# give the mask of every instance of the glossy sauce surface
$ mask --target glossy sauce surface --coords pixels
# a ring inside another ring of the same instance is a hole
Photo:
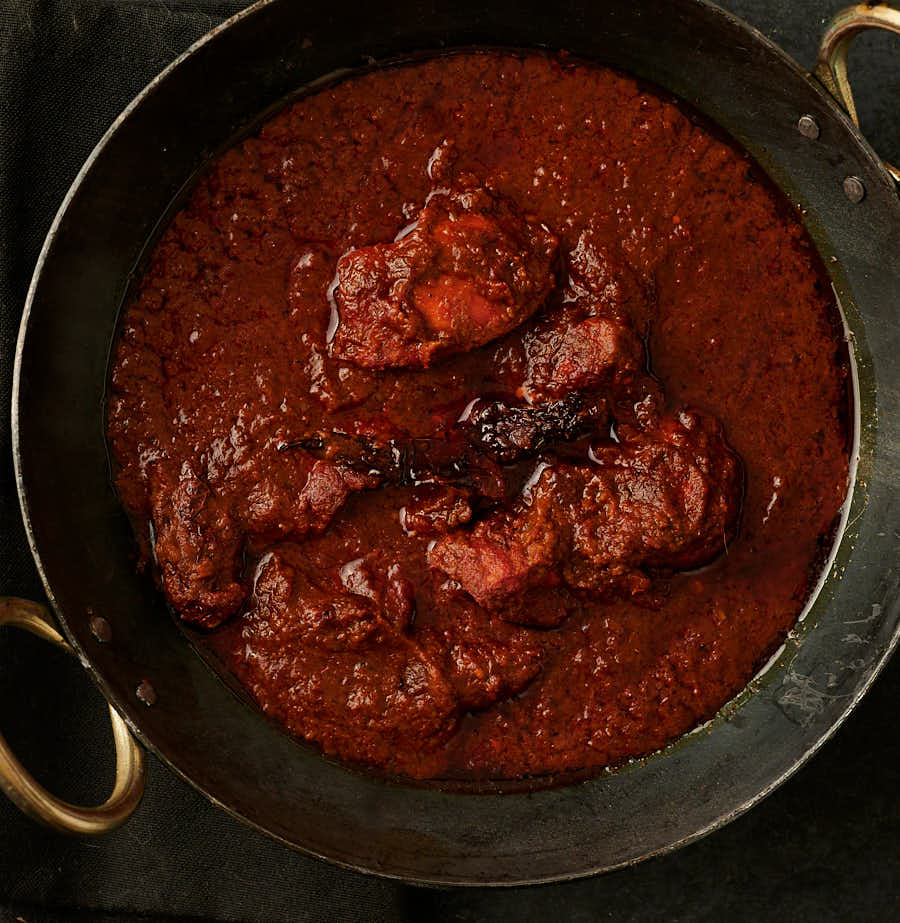
[[[562,58],[471,52],[383,70],[342,82],[293,104],[215,163],[163,235],[123,322],[110,382],[109,431],[120,497],[134,523],[142,555],[180,615],[211,629],[205,640],[265,710],[290,731],[349,761],[420,778],[503,778],[597,769],[658,748],[706,718],[742,687],[791,628],[814,582],[848,486],[847,354],[831,287],[801,224],[741,151],[717,138],[689,113],[625,76]],[[510,407],[518,414],[515,452],[496,448]],[[574,397],[541,419],[536,437],[532,410]],[[653,507],[658,535],[637,529]],[[466,428],[472,414],[483,424],[475,439]],[[602,520],[586,541],[579,523]]]

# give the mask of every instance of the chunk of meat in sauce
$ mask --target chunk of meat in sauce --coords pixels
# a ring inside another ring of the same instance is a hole
[[[580,497],[583,516],[574,525],[574,556],[564,564],[564,578],[568,586],[603,593],[622,585],[630,592],[643,591],[649,586],[645,568],[686,569],[704,565],[725,551],[737,528],[743,491],[743,469],[739,459],[727,444],[717,420],[682,411],[661,421],[656,431],[632,436],[620,446],[612,444],[594,448],[593,456],[601,471],[585,481]]]
[[[400,521],[405,532],[410,535],[429,537],[445,533],[469,522],[472,517],[472,508],[469,491],[447,485],[435,484],[427,484],[415,489],[413,495],[400,512]]]
[[[459,608],[456,617],[448,621],[426,621],[425,626],[416,626],[415,639],[425,657],[437,666],[452,688],[460,709],[479,709],[488,707],[499,699],[520,692],[540,670],[539,651],[528,631],[494,618],[471,601]],[[412,633],[416,605],[413,583],[402,574],[401,567],[382,551],[376,551],[340,567],[340,579],[345,591],[370,600],[378,609],[379,615],[399,631]]]
[[[686,411],[663,421],[655,432],[635,434],[629,441],[593,450],[597,465],[547,464],[513,510],[500,512],[479,523],[470,531],[458,530],[439,539],[428,554],[429,564],[454,579],[474,600],[514,621],[530,623],[529,607],[521,605],[531,589],[561,585],[598,595],[641,593],[650,586],[647,568],[684,568],[698,566],[718,556],[736,527],[743,482],[742,467],[725,442],[718,425]],[[565,607],[559,607],[560,619],[565,616]]]
[[[644,365],[644,349],[641,341],[627,320],[621,317],[586,313],[599,307],[590,299],[583,299],[568,310],[559,312],[537,325],[527,342],[528,375],[524,387],[531,399],[558,399],[571,392],[602,387],[614,387],[640,374]]]
[[[512,202],[479,187],[452,192],[433,190],[412,229],[394,242],[363,247],[346,253],[338,262],[334,296],[340,316],[331,346],[333,355],[367,368],[426,367],[436,358],[476,348],[515,328],[542,306],[554,285],[554,266],[558,245],[557,238],[536,221],[523,215]]]
[[[160,470],[153,481],[150,496],[155,558],[162,584],[169,600],[184,620],[206,627],[213,627],[235,612],[245,598],[245,589],[237,582],[244,536],[228,507],[195,472],[189,462],[184,461],[177,482],[171,483]]]
[[[348,592],[367,598],[377,606],[382,617],[386,619],[399,631],[409,631],[415,615],[415,594],[413,585],[409,579],[403,576],[397,563],[385,564],[379,561],[377,552],[344,564],[340,571],[341,582]]]
[[[539,399],[558,398],[572,391],[601,387],[617,387],[641,374],[645,363],[645,350],[636,326],[646,328],[652,300],[651,286],[642,283],[621,257],[616,258],[594,230],[588,229],[581,234],[575,247],[568,256],[569,282],[561,308],[540,319],[526,338],[527,373],[524,389],[529,396]]]
[[[457,696],[433,661],[400,625],[385,617],[381,606],[367,594],[374,591],[371,574],[362,575],[357,587],[364,593],[350,592],[338,577],[313,563],[301,569],[276,552],[267,556],[259,566],[251,607],[244,617],[243,649],[238,667],[265,712],[283,721],[292,732],[319,741],[327,753],[408,773],[437,752],[456,727],[459,713]]]
[[[213,628],[235,613],[246,597],[246,588],[240,584],[239,575],[245,542],[249,537],[271,541],[285,537],[298,538],[325,530],[334,516],[353,491],[377,486],[378,478],[321,461],[261,450],[215,489],[195,472],[190,462],[184,462],[177,484],[169,483],[162,465],[152,474],[150,495],[155,557],[166,594],[183,619],[204,628]]]
[[[540,670],[538,651],[526,631],[493,619],[473,604],[461,608],[457,620],[412,634],[410,623],[414,606],[411,583],[401,575],[399,567],[378,551],[344,565],[337,574],[314,559],[302,565],[275,551],[259,562],[250,608],[244,617],[239,672],[266,712],[282,720],[293,732],[317,739],[328,753],[412,773],[414,759],[429,764],[456,728],[462,710],[488,707],[499,698],[521,690]]]
[[[377,476],[320,460],[311,461],[304,453],[281,453],[277,455],[260,453],[239,471],[238,483],[228,485],[234,498],[238,517],[249,533],[273,539],[288,536],[297,537],[323,531],[353,491],[377,487],[380,481]]]
[[[521,692],[541,671],[541,649],[532,632],[496,618],[468,600],[467,605],[459,607],[453,619],[436,621],[423,627],[417,634],[422,647],[439,666],[456,694],[461,708],[471,710],[486,709],[495,702]]]

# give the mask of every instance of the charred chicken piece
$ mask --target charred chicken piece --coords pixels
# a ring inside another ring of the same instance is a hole
[[[434,190],[411,229],[392,243],[367,246],[346,253],[338,262],[334,297],[340,318],[331,345],[332,355],[366,368],[425,367],[437,358],[479,347],[519,325],[542,306],[554,284],[554,267],[558,246],[557,238],[535,220],[522,214],[511,201],[476,186],[459,191]]]
[[[541,671],[541,648],[533,632],[497,618],[473,603],[462,607],[457,599],[456,618],[445,620],[429,620],[417,628],[417,638],[422,648],[439,667],[452,686],[462,709],[477,710],[489,708],[493,703],[521,692]]]
[[[610,444],[594,452],[596,465],[548,464],[536,471],[534,483],[514,508],[491,515],[470,530],[459,529],[439,539],[428,553],[428,565],[447,574],[479,603],[512,621],[529,623],[528,607],[522,604],[531,590],[540,587],[561,586],[597,595],[636,594],[649,588],[648,569],[684,569],[706,563],[723,551],[737,524],[744,476],[739,461],[726,444],[717,423],[686,411],[665,419],[654,432],[636,434],[627,444]]]
[[[613,391],[642,373],[645,361],[643,344],[628,320],[621,316],[589,313],[600,309],[598,303],[589,297],[571,305],[567,311],[559,312],[541,321],[529,336],[526,345],[528,368],[525,390],[533,399],[552,400],[575,391],[603,388]]]
[[[561,308],[538,320],[526,338],[527,375],[524,388],[533,399],[554,399],[576,390],[602,388],[609,392],[618,391],[644,372],[645,353],[641,332],[645,333],[654,297],[653,287],[639,278],[620,255],[593,230],[589,229],[582,233],[576,245],[568,255],[569,282]]]
[[[236,612],[247,594],[238,579],[243,541],[243,535],[227,504],[215,495],[186,461],[175,484],[157,476],[151,490],[151,511],[153,530],[153,552],[166,595],[183,620],[208,628],[214,627]]]
[[[440,484],[426,484],[414,489],[413,495],[400,512],[401,525],[407,534],[429,537],[445,533],[469,522],[472,517],[472,505],[469,491],[448,485]]]
[[[501,400],[491,401],[478,399],[470,405],[459,424],[471,444],[501,463],[511,463],[538,453],[553,442],[575,440],[608,425],[610,418],[606,402],[603,398],[576,392],[562,399],[531,405],[524,404],[516,405]]]
[[[379,615],[393,626],[397,631],[409,632],[415,613],[415,593],[413,583],[402,575],[399,564],[382,561],[380,553],[375,552],[346,564],[340,569],[340,579],[345,589],[351,594],[369,599],[374,604]]]
[[[401,576],[383,572],[373,560],[343,578],[313,561],[290,561],[276,549],[261,562],[242,632],[242,676],[264,711],[279,716],[293,733],[317,740],[327,752],[346,757],[384,765],[411,751],[404,743],[415,740],[414,757],[396,763],[396,770],[405,772],[431,756],[438,759],[441,747],[457,726],[460,711],[457,695],[434,661],[409,634],[410,590]]]
[[[319,459],[270,451],[256,453],[247,464],[242,466],[229,491],[236,517],[248,534],[272,540],[288,537],[296,538],[324,531],[352,493],[377,487],[380,479],[364,470],[355,470]]]
[[[352,492],[378,486],[378,479],[364,472],[355,471],[309,457],[297,458],[261,448],[246,464],[237,467],[228,481],[213,486],[186,461],[174,484],[160,465],[151,475],[151,520],[153,527],[153,551],[166,594],[183,620],[207,629],[215,627],[239,610],[248,592],[240,581],[240,570],[246,539],[279,540],[287,537],[296,538],[324,531]]]

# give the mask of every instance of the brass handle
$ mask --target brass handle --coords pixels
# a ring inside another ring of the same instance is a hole
[[[859,32],[874,28],[885,30],[900,34],[900,11],[884,4],[861,3],[838,12],[826,30],[821,41],[814,74],[859,127],[859,121],[847,73],[847,54],[852,40]],[[884,166],[896,182],[900,183],[900,169],[884,161]]]
[[[112,793],[102,805],[95,807],[83,807],[70,804],[52,795],[32,777],[11,751],[5,739],[0,733],[0,784],[7,795],[19,808],[33,817],[60,831],[81,834],[99,834],[112,830],[124,822],[137,806],[143,794],[145,773],[142,751],[132,737],[125,723],[110,705],[110,714],[116,750],[116,778]],[[0,625],[11,625],[22,628],[73,653],[71,648],[51,624],[48,609],[36,603],[12,597],[0,597]]]

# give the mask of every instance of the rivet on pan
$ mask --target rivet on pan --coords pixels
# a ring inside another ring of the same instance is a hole
[[[157,700],[157,695],[154,688],[148,681],[144,680],[139,685],[136,690],[136,695],[139,700],[149,707],[155,704]]]
[[[846,196],[851,203],[858,204],[865,198],[866,192],[865,186],[860,178],[851,174],[845,178],[843,182],[843,188]]]
[[[98,642],[104,643],[110,641],[112,636],[111,627],[105,618],[98,616],[92,616],[89,621],[89,627],[92,634]]]
[[[814,140],[818,139],[820,135],[820,128],[815,118],[808,114],[804,114],[798,121],[796,127],[800,134],[809,139]]]

